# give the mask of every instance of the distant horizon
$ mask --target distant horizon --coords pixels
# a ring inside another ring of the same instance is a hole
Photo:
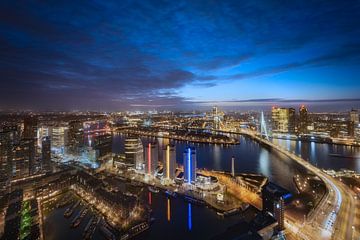
[[[225,111],[270,111],[272,107],[277,107],[294,108],[297,110],[303,105],[307,108],[309,112],[345,112],[353,110],[351,109],[360,110],[360,99],[330,99],[308,100],[284,99],[277,98],[279,99],[251,99],[243,100],[221,101],[203,101],[199,102],[195,101],[190,101],[181,106],[171,105],[173,106],[151,105],[134,105],[127,107],[117,109],[109,110],[101,108],[77,109],[35,109],[37,108],[29,109],[0,109],[0,112],[56,112],[82,112],[87,111],[96,112],[143,111],[145,112],[154,110],[159,111],[172,111],[177,112],[186,111],[209,111],[212,107],[216,106]]]

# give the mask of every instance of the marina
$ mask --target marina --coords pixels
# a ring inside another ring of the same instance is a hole
[[[67,209],[63,208],[57,208],[56,205],[61,203],[67,200],[62,200],[61,198],[54,202],[50,201],[43,206],[45,215],[44,234],[46,234],[46,239],[54,240],[73,239],[81,239],[85,240],[96,239],[104,239],[104,231],[106,231],[108,236],[111,236],[107,239],[116,239],[117,234],[115,230],[109,227],[109,226],[98,212],[94,210],[90,207],[84,202],[78,203],[77,197],[75,194],[68,192],[68,197],[76,203],[70,207],[76,215],[72,220],[71,220],[63,215]],[[50,221],[51,219],[55,221],[56,227],[54,231],[53,225]],[[100,226],[105,226],[106,230],[100,230]],[[113,234],[114,238],[110,238]]]
[[[82,209],[74,219],[72,222],[71,227],[75,228],[78,227],[85,215],[87,214],[88,210],[89,209],[85,208],[83,209]]]
[[[96,217],[98,216],[93,216],[88,222],[88,223],[85,228],[83,234],[83,240],[88,240],[92,239],[92,237],[97,226],[100,221],[100,218]]]
[[[67,208],[65,212],[64,213],[64,217],[68,218],[71,217],[72,213],[73,215],[74,209],[78,207],[81,201],[79,199],[78,201],[71,206],[72,207]]]

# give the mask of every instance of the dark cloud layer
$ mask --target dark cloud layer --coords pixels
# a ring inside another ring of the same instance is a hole
[[[243,80],[299,69],[325,65],[330,66],[344,63],[359,64],[360,48],[359,38],[360,1],[171,1],[1,1],[0,6],[0,75],[1,79],[0,108],[65,109],[115,110],[136,107],[189,107],[190,96],[179,95],[178,90],[185,86],[193,86],[199,89],[214,87],[224,82]],[[310,53],[302,59],[288,59],[285,63],[276,61],[253,67],[249,70],[231,70],[225,74],[216,72],[223,69],[232,68],[274,53],[285,53],[300,49],[312,43],[319,44],[331,40],[333,43],[327,53],[319,52]]]

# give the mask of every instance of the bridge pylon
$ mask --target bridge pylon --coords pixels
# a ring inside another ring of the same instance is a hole
[[[260,123],[260,132],[261,136],[268,140],[269,140],[269,137],[266,123],[263,111],[261,112]]]

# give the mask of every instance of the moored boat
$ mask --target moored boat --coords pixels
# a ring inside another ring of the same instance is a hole
[[[149,186],[148,188],[150,192],[157,193],[159,193],[159,189],[155,187]]]

